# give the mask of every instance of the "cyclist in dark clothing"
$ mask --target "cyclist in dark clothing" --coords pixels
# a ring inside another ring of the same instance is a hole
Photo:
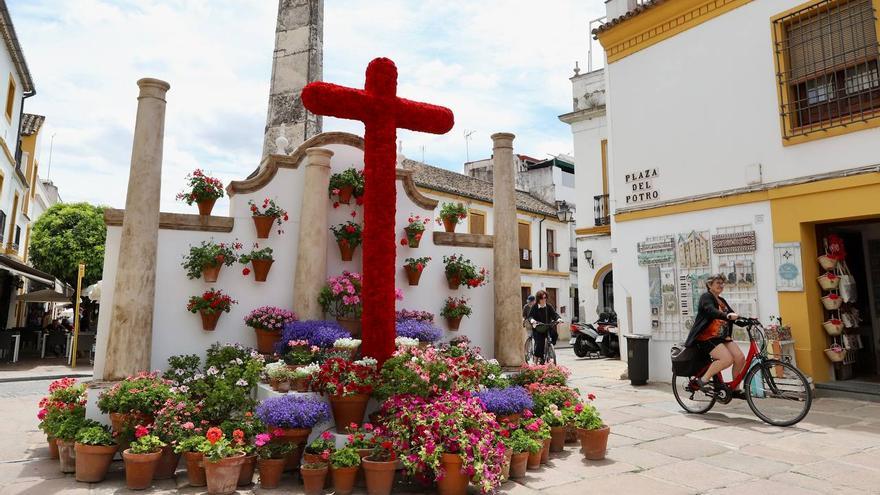
[[[558,335],[556,328],[557,324],[561,319],[553,307],[547,303],[547,292],[542,290],[536,293],[536,302],[530,310],[528,319],[530,320],[533,326],[532,334],[534,341],[534,356],[540,364],[544,364],[544,356],[545,340],[549,333],[551,342],[555,345]],[[547,331],[547,327],[542,325],[549,325],[549,332]]]

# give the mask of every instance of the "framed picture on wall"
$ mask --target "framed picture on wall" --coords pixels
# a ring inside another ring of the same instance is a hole
[[[801,250],[801,246],[799,242],[792,242],[790,243],[778,243],[774,244],[774,256],[776,279],[776,287],[777,291],[804,291]]]

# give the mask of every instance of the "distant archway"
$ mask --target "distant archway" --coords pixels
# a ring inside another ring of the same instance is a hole
[[[600,284],[604,277],[606,273],[610,272],[612,269],[612,264],[610,263],[601,267],[596,271],[592,285],[593,289],[598,289]]]

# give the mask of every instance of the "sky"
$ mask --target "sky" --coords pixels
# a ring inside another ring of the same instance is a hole
[[[46,116],[40,152],[40,175],[56,183],[65,202],[83,201],[120,208],[124,207],[138,90],[135,82],[142,77],[154,77],[168,81],[161,210],[188,213],[193,208],[174,200],[189,172],[198,167],[226,182],[244,178],[258,166],[266,117],[277,6],[277,0],[6,0],[37,90],[37,96],[26,100],[25,111]],[[451,107],[457,123],[447,135],[439,136],[400,130],[405,156],[459,172],[464,161],[490,157],[492,132],[515,132],[514,151],[540,158],[573,151],[570,128],[556,117],[571,110],[571,78],[576,60],[585,69],[589,42],[587,22],[605,12],[602,0],[324,0],[324,81],[362,88],[366,63],[378,56],[390,57],[399,66],[399,96]],[[325,117],[324,130],[341,130],[363,134],[362,124]]]

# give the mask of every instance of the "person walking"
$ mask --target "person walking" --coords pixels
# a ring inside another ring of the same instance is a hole
[[[546,291],[541,290],[536,293],[536,303],[531,307],[528,318],[533,326],[532,334],[534,341],[534,355],[537,361],[541,364],[545,364],[544,353],[545,355],[545,340],[549,336],[554,346],[558,335],[555,327],[561,319],[555,309],[547,302],[548,296]]]
[[[523,319],[523,326],[526,330],[528,334],[533,328],[529,320],[529,315],[532,307],[535,303],[535,299],[536,299],[534,295],[528,295],[526,304],[523,307],[522,315]]]

